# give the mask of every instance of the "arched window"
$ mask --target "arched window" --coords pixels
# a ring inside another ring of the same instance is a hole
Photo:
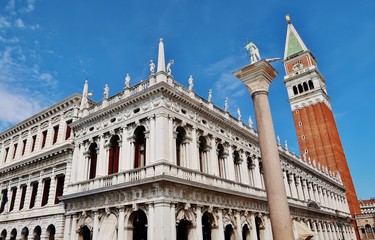
[[[185,219],[181,219],[183,220],[180,220],[177,226],[177,230],[176,239],[179,240],[188,240],[189,231],[192,226],[191,222]]]
[[[135,130],[134,135],[135,141],[134,145],[135,149],[134,164],[134,168],[138,168],[143,167],[146,165],[146,148],[145,127],[141,126],[138,126]]]
[[[13,228],[10,234],[10,240],[16,240],[17,236],[17,231],[14,227],[14,230]]]
[[[41,238],[41,228],[40,226],[36,226],[34,229],[33,234],[34,238],[32,239],[36,240],[40,240]]]
[[[201,136],[200,138],[199,136],[199,155],[200,167],[200,171],[204,173],[207,173],[208,167],[208,161],[207,146],[207,142],[205,137]]]
[[[85,225],[83,225],[79,228],[78,232],[81,237],[80,239],[85,240],[91,240],[92,238],[90,229]]]
[[[7,232],[5,229],[1,232],[1,240],[6,240]]]
[[[312,89],[314,89],[314,85],[311,79],[310,81],[309,79],[308,83],[310,91]]]
[[[141,210],[138,210],[133,213],[134,214],[133,219],[133,240],[147,240],[147,223],[148,223],[146,214]]]
[[[184,128],[182,127],[177,127],[176,132],[177,130],[176,143],[176,165],[179,166],[185,166],[185,153],[183,149],[183,146],[186,135],[186,132]]]
[[[119,168],[119,136],[115,135],[110,139],[110,142],[109,156],[108,163],[108,174],[110,174],[117,173]]]
[[[255,220],[256,232],[257,240],[261,240],[260,236],[261,228],[263,224],[262,220],[261,218],[257,216],[256,218],[255,216]]]
[[[218,162],[219,173],[219,177],[225,178],[226,177],[225,170],[225,153],[224,148],[222,144],[218,144],[217,148]]]
[[[210,240],[212,239],[211,235],[212,231],[212,227],[213,217],[211,213],[207,212],[205,212],[202,217],[202,228],[203,240]]]
[[[297,95],[298,93],[297,87],[295,86],[293,86],[293,91],[294,95]]]
[[[370,225],[368,223],[367,225],[366,223],[365,228],[366,233],[372,233],[372,229]]]
[[[235,150],[237,151],[234,151],[233,155],[234,161],[235,179],[237,182],[241,182],[241,160],[239,151]]]
[[[229,224],[225,227],[224,232],[225,240],[234,240],[234,233],[233,228],[231,224]]]
[[[21,231],[21,239],[25,239],[26,240],[28,239],[29,231],[27,227],[24,227]]]
[[[303,93],[303,88],[301,84],[298,84],[298,89],[299,93]]]
[[[97,145],[96,143],[92,143],[89,147],[89,155],[90,159],[89,166],[89,179],[92,179],[96,177],[97,158]]]
[[[55,235],[56,229],[54,225],[52,224],[50,224],[47,228],[47,230],[46,231],[48,240],[53,240],[55,239]]]
[[[245,224],[242,229],[242,238],[243,240],[247,240],[250,239],[250,232],[249,228],[247,224]]]
[[[307,83],[305,81],[303,84],[304,91],[308,91],[309,90],[308,87]]]

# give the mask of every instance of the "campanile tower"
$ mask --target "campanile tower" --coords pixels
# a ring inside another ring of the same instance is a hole
[[[360,213],[360,209],[359,204],[340,138],[335,121],[326,87],[326,81],[320,72],[317,66],[317,61],[313,55],[307,48],[291,22],[288,15],[287,20],[288,24],[284,56],[284,65],[286,73],[284,79],[287,89],[297,134],[300,152],[304,159],[310,161],[314,162],[322,168],[327,169],[335,174],[339,172],[341,179],[347,190],[346,193],[347,199],[352,216]]]

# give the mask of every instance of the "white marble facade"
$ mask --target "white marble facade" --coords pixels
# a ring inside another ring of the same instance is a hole
[[[0,239],[68,239],[73,240],[100,239],[152,239],[253,240],[272,240],[272,234],[262,171],[262,158],[260,154],[257,134],[255,130],[177,82],[165,69],[164,46],[159,46],[158,71],[140,83],[130,87],[130,76],[123,91],[98,103],[88,101],[84,91],[83,96],[74,95],[0,134],[0,157],[1,191],[8,199],[0,216]],[[342,234],[348,239],[356,239],[350,224],[339,227],[332,219],[347,218],[349,214],[344,187],[339,176],[317,166],[310,161],[301,159],[279,144],[279,151],[283,169],[284,180],[297,240],[303,225],[317,239],[341,239]],[[63,193],[57,191],[60,177],[64,176]],[[66,139],[68,124],[72,135]],[[12,205],[13,191],[16,197]],[[20,208],[21,198],[24,206]],[[32,189],[37,186],[36,194]]]

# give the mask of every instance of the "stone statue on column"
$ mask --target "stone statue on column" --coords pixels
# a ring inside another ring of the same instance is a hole
[[[245,47],[245,49],[249,51],[250,58],[251,64],[252,64],[260,60],[261,60],[259,49],[257,47],[254,43],[250,41]]]

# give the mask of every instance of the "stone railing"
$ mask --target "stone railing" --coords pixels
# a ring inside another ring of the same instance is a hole
[[[138,181],[150,179],[159,176],[165,176],[174,177],[178,180],[183,180],[197,184],[215,187],[215,189],[222,189],[224,192],[229,190],[252,195],[259,197],[266,197],[266,192],[262,189],[256,188],[248,185],[221,178],[211,175],[201,173],[201,172],[181,167],[166,163],[161,163],[152,165],[140,168],[121,172],[106,176],[98,177],[94,179],[79,182],[68,185],[68,189],[67,194],[71,194],[75,193],[104,188],[118,184],[140,182]]]

